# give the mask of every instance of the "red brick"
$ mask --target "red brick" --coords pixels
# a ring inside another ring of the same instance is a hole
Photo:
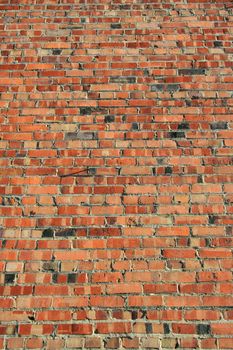
[[[96,348],[94,349],[98,348],[101,348],[101,339],[92,337],[93,338],[86,338],[85,341],[85,348],[89,349]]]
[[[220,324],[216,323],[211,326],[212,332],[213,334],[224,335],[232,335],[233,333],[233,326],[232,328],[233,324],[231,323],[222,323]]]
[[[227,338],[222,338],[218,339],[219,345],[220,348],[223,349],[231,349],[232,345],[233,338],[225,337]]]
[[[43,340],[39,338],[31,338],[27,340],[26,343],[26,347],[29,349],[40,349],[43,345]]]
[[[18,349],[23,348],[24,344],[24,338],[12,338],[14,337],[7,339],[7,345],[8,349]],[[3,345],[3,342],[2,343]]]
[[[67,295],[68,293],[68,287],[66,286],[54,286],[50,285],[52,286],[36,286],[35,289],[35,295]]]
[[[36,320],[39,321],[64,321],[71,320],[71,312],[67,311],[61,311],[55,310],[57,311],[47,311],[37,312],[36,316]]]
[[[99,296],[93,296],[90,298],[90,302],[91,306],[102,307],[123,307],[124,305],[124,300],[122,297],[114,296],[103,296],[105,297]]]
[[[162,299],[162,297],[158,296],[129,296],[128,300],[129,306],[133,307],[140,306],[138,307],[147,306],[152,306],[157,305],[155,306],[160,306],[163,304]]]
[[[37,335],[35,336],[42,335],[48,335],[52,333],[55,326],[47,324],[43,325],[41,325],[21,324],[20,323],[18,332],[21,336],[33,335]]]
[[[60,350],[64,349],[65,343],[64,339],[48,339],[46,349],[47,350],[59,349]]]
[[[119,338],[112,337],[110,338],[106,338],[105,343],[105,348],[112,349],[118,349],[119,347]]]
[[[131,327],[131,323],[127,323],[120,322],[116,323],[98,323],[96,327],[97,332],[101,334],[106,334],[111,333],[115,334],[116,333],[130,333],[132,329]]]
[[[139,342],[139,338],[135,338],[129,339],[131,338],[127,339],[129,338],[123,338],[122,340],[122,344],[125,349],[139,349],[140,347]]]
[[[3,0],[0,5],[0,36],[5,38],[0,43],[0,139],[0,297],[0,348],[15,349],[120,349],[174,349],[227,349],[232,347],[232,268],[233,180],[232,171],[233,103],[231,5],[229,1],[175,1],[175,8],[171,1],[124,1],[108,2],[64,0],[11,2]]]
[[[83,334],[81,335],[91,334],[92,332],[92,326],[89,324],[59,324],[58,327],[58,334]]]
[[[196,328],[194,324],[185,324],[179,323],[177,324],[173,324],[172,326],[172,330],[174,333],[183,334],[191,334],[195,333]]]

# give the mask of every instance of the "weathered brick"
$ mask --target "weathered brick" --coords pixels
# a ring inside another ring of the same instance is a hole
[[[136,77],[126,76],[112,76],[114,77],[110,77],[110,82],[112,83],[127,84],[131,84],[136,82]]]
[[[121,28],[121,24],[119,23],[112,23],[111,26],[112,29],[120,29]]]
[[[203,335],[210,334],[211,330],[210,325],[208,324],[198,324],[197,327],[197,334]]]
[[[104,118],[105,123],[110,123],[115,121],[115,119],[114,115],[109,115],[105,116],[105,120]]]
[[[178,71],[180,76],[181,75],[205,75],[206,71],[205,69],[199,68],[191,68],[189,69],[179,69]]]
[[[65,139],[68,140],[91,140],[96,138],[95,133],[89,132],[69,132],[65,134]]]
[[[159,339],[155,337],[152,337],[148,336],[148,338],[143,339],[143,341],[142,345],[144,349],[155,349],[153,350],[159,349]]]
[[[5,275],[4,283],[7,284],[11,284],[15,282],[15,274],[7,273]]]
[[[68,0],[12,1],[2,0],[0,6],[0,113],[0,342],[0,349],[176,349],[232,349],[233,292],[232,275],[232,206],[233,200],[232,169],[233,124],[232,111],[232,31],[231,2],[202,0],[156,1],[78,1]]]
[[[155,84],[151,86],[151,91],[153,92],[157,92],[165,90],[164,89],[164,84]]]
[[[228,128],[227,122],[213,122],[215,123],[211,123],[211,129],[214,130],[223,129],[223,130]]]

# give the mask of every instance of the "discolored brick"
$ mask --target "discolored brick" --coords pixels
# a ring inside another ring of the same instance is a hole
[[[12,1],[2,0],[0,6],[0,216],[0,349],[15,349],[177,349],[230,349],[233,332],[232,237],[233,170],[232,151],[233,142],[232,121],[232,30],[230,1],[185,0],[169,1],[82,1],[66,0]]]

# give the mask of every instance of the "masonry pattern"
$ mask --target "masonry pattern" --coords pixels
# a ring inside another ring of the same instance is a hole
[[[232,1],[212,0],[21,0],[0,0],[0,249],[0,349],[208,349],[233,349],[232,217],[233,187],[232,147],[233,143],[233,80],[232,67],[233,43]]]

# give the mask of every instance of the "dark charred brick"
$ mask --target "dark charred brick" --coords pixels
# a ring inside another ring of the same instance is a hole
[[[42,269],[44,270],[42,271],[50,271],[52,272],[57,270],[58,268],[57,262],[49,261],[48,262],[44,262],[43,265]]]
[[[202,175],[198,175],[197,182],[199,183],[203,183],[203,176]]]
[[[76,283],[76,276],[78,276],[74,273],[69,273],[68,275],[67,282],[70,283]]]
[[[51,52],[53,52],[53,55],[60,55],[62,51],[61,49],[55,49]]]
[[[152,85],[151,86],[151,91],[154,92],[162,92],[164,89],[164,84],[154,84]]]
[[[48,228],[48,229],[43,230],[42,235],[43,238],[48,237],[53,237],[54,233],[53,229],[52,228]]]
[[[179,69],[178,72],[179,75],[205,75],[206,71],[205,69],[201,68],[192,68],[188,69]]]
[[[121,24],[119,23],[112,23],[111,25],[111,29],[121,29]]]
[[[90,107],[80,107],[80,115],[90,115],[92,112],[92,108]]]
[[[173,170],[172,167],[168,166],[166,167],[165,168],[165,174],[169,175],[172,174]]]
[[[97,171],[97,169],[92,167],[90,168],[88,168],[88,174],[95,175]]]
[[[55,236],[58,237],[66,237],[75,236],[75,234],[76,230],[71,228],[67,228],[69,229],[63,229],[55,232]]]
[[[113,77],[110,77],[110,82],[113,83],[120,83],[125,84],[123,83],[127,84],[134,83],[136,82],[136,77],[126,76],[117,76],[119,77],[115,76],[111,76]]]
[[[197,327],[197,334],[202,335],[206,335],[211,333],[211,329],[210,325],[206,324],[198,324]]]
[[[181,90],[180,89],[180,85],[178,84],[169,84],[166,86],[166,90],[170,92],[173,92]]]
[[[223,43],[222,45],[222,41],[214,41],[214,47],[222,47]]]
[[[146,323],[145,325],[146,329],[146,333],[149,334],[153,333],[153,328],[151,323]]]
[[[164,330],[164,334],[169,334],[170,333],[170,329],[169,324],[165,323],[163,325]]]
[[[187,130],[191,127],[189,127],[189,123],[187,122],[183,122],[178,125],[178,130]]]
[[[65,134],[65,139],[68,140],[90,140],[95,139],[95,133],[91,132],[69,132]]]
[[[209,224],[215,224],[216,216],[213,215],[209,215]]]
[[[120,6],[119,4],[119,9],[122,10],[129,10],[130,9],[130,5],[125,4],[121,4]]]
[[[115,121],[115,116],[113,115],[109,115],[105,116],[105,120],[104,118],[105,123],[110,123]]]
[[[132,317],[131,315],[132,320],[134,320],[138,318],[138,314],[137,311],[132,311],[131,313]]]
[[[215,123],[211,123],[211,128],[212,130],[216,130],[221,129],[219,130],[224,130],[228,128],[227,122],[213,122]]]
[[[138,123],[134,123],[136,122],[132,123],[132,130],[139,130],[139,126]]]
[[[58,281],[58,275],[59,274],[56,273],[52,274],[52,279],[53,283],[57,283]]]
[[[185,133],[183,132],[169,132],[168,135],[169,138],[184,138],[185,137]]]
[[[5,284],[11,284],[15,282],[15,279],[16,275],[14,274],[8,273],[10,274],[6,273],[8,274],[5,274]]]

